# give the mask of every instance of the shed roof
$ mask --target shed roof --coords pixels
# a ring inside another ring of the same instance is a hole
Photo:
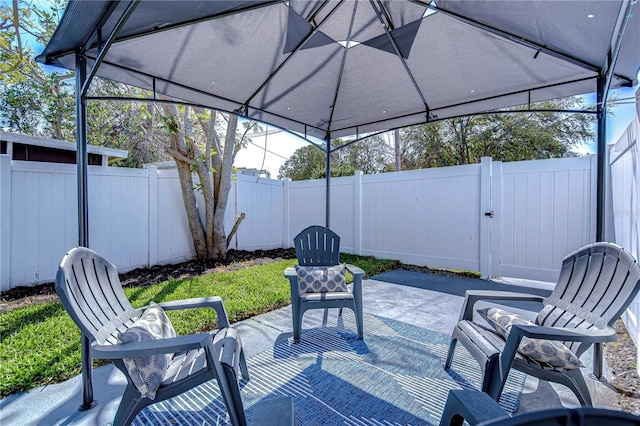
[[[44,138],[34,136],[2,131],[0,131],[0,141],[13,142],[28,145],[59,150],[76,151],[77,149],[77,145],[75,141],[68,141]],[[124,159],[128,158],[128,151],[117,149],[91,145],[88,145],[87,149],[88,153],[106,156],[113,159]]]

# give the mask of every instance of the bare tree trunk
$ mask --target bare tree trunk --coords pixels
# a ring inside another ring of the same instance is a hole
[[[193,157],[193,146],[192,142],[189,147],[183,133],[179,131],[178,127],[179,119],[179,114],[175,105],[163,104],[164,114],[170,122],[170,126],[175,126],[171,130],[171,136],[172,140],[171,147],[167,149],[174,159],[177,167],[182,195],[185,208],[197,258],[202,259],[208,257],[208,253],[205,236],[205,231],[200,218],[195,196],[193,182],[191,172],[191,167],[197,165]]]
[[[224,151],[220,167],[217,171],[216,175],[219,179],[215,180],[217,184],[214,188],[216,196],[215,210],[213,220],[213,228],[214,232],[213,251],[214,255],[222,257],[226,255],[227,243],[224,227],[224,216],[228,201],[229,194],[231,186],[231,173],[235,155],[236,141],[235,139],[238,119],[238,115],[230,114],[228,122],[224,146]]]
[[[224,218],[231,186],[231,175],[233,163],[241,144],[236,139],[238,117],[234,115],[229,116],[224,144],[215,132],[217,112],[213,111],[209,117],[202,108],[194,108],[195,117],[204,135],[204,155],[201,149],[203,143],[197,144],[192,124],[193,116],[186,108],[183,119],[183,132],[179,128],[178,108],[174,105],[163,106],[165,116],[169,118],[168,124],[172,134],[172,147],[167,149],[177,163],[181,188],[196,252],[198,258],[218,258],[225,257],[228,243],[224,227]],[[192,171],[198,175],[204,200],[205,216],[204,225],[200,218],[193,189]]]
[[[204,110],[200,108],[194,108],[196,116],[205,136],[205,152],[204,156],[198,155],[198,164],[196,171],[201,181],[203,195],[205,206],[205,224],[207,255],[208,258],[215,258],[222,257],[214,250],[214,217],[216,206],[215,184],[212,174],[216,173],[212,170],[212,152],[217,145],[217,136],[215,132],[216,111],[212,111],[210,119],[206,120]],[[226,250],[221,256],[226,255]]]
[[[190,165],[173,157],[176,164],[179,177],[181,191],[191,233],[197,258],[202,259],[207,258],[208,254],[205,237],[205,231],[202,224],[197,206],[196,198],[193,189],[193,183]]]
[[[214,247],[214,235],[213,237],[214,229],[213,223],[215,206],[213,183],[211,177],[211,173],[209,169],[203,161],[197,161],[195,169],[200,180],[202,192],[204,200],[205,214],[205,230],[204,241],[207,248],[207,258],[215,258],[219,257],[212,248]]]
[[[242,221],[246,218],[246,215],[243,211],[236,219],[236,221],[230,233],[227,238],[227,250],[228,248],[235,233],[236,233],[239,226]]]

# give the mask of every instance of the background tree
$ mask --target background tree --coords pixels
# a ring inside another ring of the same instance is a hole
[[[26,133],[59,139],[72,139],[75,131],[73,87],[73,73],[67,71],[48,73],[34,60],[36,54],[32,46],[44,45],[50,38],[60,18],[65,2],[61,0],[51,1],[47,7],[38,6],[32,2],[13,0],[10,7],[6,2],[0,6],[0,121],[3,127]]]
[[[400,149],[401,153],[400,157],[401,169],[409,170],[444,166],[453,164],[452,153],[450,148],[446,144],[444,140],[445,132],[443,128],[445,124],[444,120],[429,125],[417,126],[401,129],[400,134]]]
[[[497,161],[516,161],[565,157],[577,155],[574,149],[594,139],[594,116],[590,114],[543,112],[525,112],[523,107],[508,108],[506,113],[497,113],[456,118],[400,129],[400,151],[401,169],[405,170],[479,163],[482,157],[490,156]],[[371,173],[396,170],[394,151],[381,137],[377,136],[348,146],[332,153],[332,176],[343,176],[352,175],[356,169]],[[325,154],[319,149],[310,145],[297,150],[280,168],[279,178],[288,177],[294,180],[325,178]],[[578,97],[536,103],[535,108],[547,110],[581,110],[587,108],[582,98]],[[336,140],[332,145],[337,146],[348,142]]]
[[[66,1],[62,0],[51,1],[46,4],[13,0],[11,4],[3,3],[0,7],[0,124],[8,130],[31,135],[71,141],[75,141],[75,74],[70,71],[43,67],[35,61],[36,49],[45,45],[52,35],[63,12]],[[169,159],[164,150],[167,138],[165,133],[164,139],[158,138],[156,131],[163,115],[149,104],[128,102],[103,101],[88,103],[88,144],[128,150],[128,158],[119,162],[119,166],[140,167],[145,163]],[[101,96],[115,96],[147,97],[143,90],[106,80],[95,78],[90,89],[90,95]]]
[[[490,156],[497,161],[516,161],[564,157],[578,155],[572,150],[595,138],[593,127],[594,116],[590,114],[580,114],[545,112],[528,113],[517,107],[508,109],[509,113],[498,113],[458,118],[436,122],[431,124],[402,129],[401,134],[401,145],[403,169],[423,168],[478,163],[483,156]],[[587,108],[581,98],[569,98],[544,102],[535,105],[537,109],[560,110],[579,110]]]
[[[325,160],[325,152],[318,147],[310,144],[297,149],[284,164],[279,168],[278,179],[289,178],[293,180],[299,180],[318,179],[324,176],[326,171]]]
[[[236,155],[246,142],[245,137],[251,126],[246,126],[243,134],[238,136],[238,116],[231,114],[223,114],[215,111],[189,107],[179,107],[174,104],[163,104],[165,127],[170,135],[170,145],[166,150],[174,159],[177,167],[184,204],[188,219],[197,258],[220,258],[226,255],[229,238],[225,234],[224,218],[231,186],[232,168]],[[203,194],[205,214],[203,223],[197,206],[195,190]],[[196,184],[193,179],[193,173],[199,178]]]
[[[87,111],[88,143],[95,145],[127,150],[129,154],[127,158],[113,165],[124,167],[139,168],[148,163],[171,160],[171,156],[166,152],[165,148],[169,143],[170,138],[168,133],[162,128],[164,124],[164,110],[153,103],[111,100],[89,101]],[[92,83],[90,90],[90,95],[101,96],[121,96],[133,98],[149,98],[150,94],[141,89],[104,79],[96,78]]]
[[[393,151],[390,145],[380,135],[376,135],[351,144],[337,151],[339,157],[338,164],[344,169],[346,173],[340,175],[351,175],[357,170],[363,171],[366,174],[372,174],[387,171],[393,161]],[[347,144],[351,142],[346,141]],[[348,170],[350,166],[351,170]]]
[[[331,153],[331,177],[352,176],[356,170],[360,170],[367,174],[378,173],[386,170],[394,153],[381,136],[377,135],[351,144],[349,140],[342,140],[336,139],[331,142],[333,147],[345,146]],[[294,180],[318,179],[326,177],[326,157],[325,152],[313,145],[309,144],[295,151],[291,157],[280,167],[278,177],[283,178],[287,177]]]

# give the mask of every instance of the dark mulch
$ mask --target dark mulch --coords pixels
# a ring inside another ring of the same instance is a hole
[[[605,343],[605,355],[607,363],[612,375],[612,379],[609,383],[616,391],[621,409],[640,415],[640,377],[637,370],[637,355],[636,348],[622,320],[617,320],[614,325],[619,339],[615,342]]]
[[[217,272],[232,271],[251,266],[265,264],[283,260],[295,258],[295,249],[274,249],[270,250],[244,251],[240,250],[229,250],[225,259],[195,260],[174,265],[159,265],[148,268],[137,269],[120,275],[121,282],[125,286],[146,286],[174,279],[182,279]]]
[[[253,251],[229,250],[225,259],[208,260],[200,261],[196,260],[173,265],[162,265],[134,270],[119,275],[124,286],[146,286],[174,279],[182,279],[214,272],[232,271],[254,265],[265,264],[295,257],[295,249],[274,249]],[[622,321],[618,320],[615,325],[619,341],[605,344],[605,356],[613,377],[609,384],[617,393],[621,409],[640,415],[640,379],[636,370],[636,349]],[[49,283],[35,286],[19,287],[0,293],[0,313],[31,304],[57,300],[53,285]],[[401,265],[401,268],[419,272],[463,276],[457,273],[411,265]]]
[[[182,279],[214,272],[232,271],[249,266],[269,263],[285,259],[295,259],[295,249],[275,249],[270,250],[245,251],[241,250],[229,250],[225,259],[194,260],[177,264],[161,265],[145,268],[139,268],[119,275],[123,286],[147,286],[174,279]],[[53,283],[47,283],[33,286],[20,286],[0,293],[0,312],[9,310],[32,303],[39,303],[57,299]]]

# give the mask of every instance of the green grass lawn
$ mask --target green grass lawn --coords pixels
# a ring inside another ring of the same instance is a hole
[[[41,385],[62,381],[80,373],[81,365],[80,332],[59,301],[28,306],[0,314],[0,398]],[[134,307],[146,306],[150,301],[159,302],[214,295],[222,297],[229,320],[233,323],[290,304],[290,285],[283,274],[285,268],[293,265],[297,262],[293,259],[264,265],[254,266],[231,272],[214,273],[189,279],[173,280],[145,287],[126,288],[125,292]],[[214,329],[218,325],[213,309],[192,309],[184,311],[172,311],[168,313],[178,334],[186,334]],[[397,268],[399,262],[345,254],[341,254],[341,262],[358,265],[370,276]]]

